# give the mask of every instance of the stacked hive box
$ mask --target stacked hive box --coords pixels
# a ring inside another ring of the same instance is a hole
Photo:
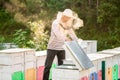
[[[113,49],[115,50],[120,50],[120,47],[116,47],[116,48]]]
[[[109,64],[106,64],[106,80],[112,80],[113,79],[113,80],[117,80],[119,78],[120,79],[120,75],[119,74],[120,72],[119,71],[120,71],[120,67],[119,66],[120,65],[120,51],[115,49],[108,49],[108,50],[101,51],[102,53],[104,53],[104,54],[112,54],[114,56],[112,57],[111,64],[112,64],[112,66],[108,66]],[[111,75],[112,75],[112,76]],[[111,76],[111,77],[110,77]]]
[[[94,67],[90,68],[91,69],[79,71],[78,69],[72,68],[68,66],[68,68],[64,68],[66,67],[62,68],[58,67],[57,68],[53,70],[53,80],[119,80],[120,78],[120,48],[114,48],[116,49],[111,49],[98,52],[94,54],[90,53],[92,54],[87,54],[88,56],[94,64]],[[61,76],[62,74],[66,74],[62,76]]]
[[[35,51],[33,50],[27,50],[26,52],[25,50],[24,57],[24,66],[25,76],[25,80],[36,80],[36,62]]]
[[[29,79],[26,77],[29,76],[29,74],[35,73],[35,71],[31,69],[31,68],[35,68],[33,69],[37,68],[35,67],[36,65],[31,63],[31,57],[27,55],[29,55],[30,54],[31,56],[31,53],[35,55],[34,52],[35,54],[34,50],[30,49],[21,49],[17,48],[15,49],[9,49],[0,51],[0,80],[36,80],[34,79],[36,75],[34,74],[35,75],[30,75],[31,76],[29,77],[33,79]],[[29,70],[29,67],[30,65],[30,69],[32,70]],[[36,57],[34,56],[33,56],[34,58]]]
[[[36,59],[37,71],[37,80],[43,80],[43,77],[44,65],[46,57],[46,50],[44,51],[40,51],[36,52]]]
[[[20,51],[22,50],[14,50],[10,49],[8,50],[4,50],[0,51],[0,71],[1,75],[0,76],[0,80],[17,80],[19,78],[21,80],[25,79],[24,78],[23,75],[24,69],[24,65],[23,67],[24,63],[24,58],[23,60],[24,56],[24,53]]]
[[[97,41],[95,40],[82,40],[84,41],[79,42],[81,41],[78,41],[79,44],[87,54],[90,53],[96,53],[97,51]]]
[[[46,59],[46,54],[47,53],[46,50],[45,51],[38,51],[38,52],[36,52],[36,57],[37,57],[36,65],[37,65],[37,80],[42,80],[42,76],[43,76],[44,64],[45,63],[45,59]],[[94,40],[86,40],[78,43],[79,43],[86,53],[87,52],[88,53],[96,52],[97,51],[97,41]],[[54,68],[57,63],[57,58],[55,57],[55,59],[52,66]],[[66,51],[66,59],[69,59],[69,56]],[[52,76],[51,76],[51,73],[50,73],[50,76],[49,79],[51,79]],[[52,69],[52,68],[51,68]],[[52,71],[52,70],[51,70]]]
[[[95,80],[96,80],[96,77],[100,79],[98,80],[102,80],[102,75],[101,77],[102,73],[101,71],[102,69],[102,63],[101,62],[106,60],[108,58],[112,56],[113,55],[101,54],[88,54],[89,59],[90,58],[94,65],[95,66],[89,69],[85,70],[83,70],[79,71],[76,67],[75,69],[75,66],[68,66],[68,64],[66,69],[66,66],[58,67],[57,68],[53,70],[53,80],[92,80],[93,77],[94,79]]]
[[[113,55],[109,55],[109,54],[101,54],[99,53],[99,54],[88,54],[88,55],[91,58],[93,57],[94,58],[94,57],[97,58],[96,65],[94,64],[94,67],[90,68],[90,75],[92,75],[92,74],[94,75],[94,78],[96,78],[96,77],[99,78],[98,80],[102,80],[102,75],[104,75],[105,76],[104,71],[103,71],[103,68],[105,68],[105,65],[102,64],[102,62],[105,62],[106,64],[110,64],[111,62],[109,60],[111,60],[111,58]],[[92,73],[91,73],[92,70]],[[89,79],[92,80],[92,79]],[[91,56],[91,57],[90,56]],[[94,62],[93,62],[94,63]],[[103,74],[102,73],[103,73]],[[97,76],[96,76],[97,75]],[[96,79],[95,79],[96,80]]]

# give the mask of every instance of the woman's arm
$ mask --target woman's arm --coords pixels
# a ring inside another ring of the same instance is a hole
[[[70,29],[68,32],[68,36],[73,40],[78,40],[78,38],[75,33],[73,29]]]

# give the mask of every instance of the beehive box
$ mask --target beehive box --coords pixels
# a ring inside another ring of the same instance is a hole
[[[95,40],[84,40],[80,42],[78,42],[79,44],[83,49],[86,53],[96,53],[97,51],[97,41]]]
[[[35,51],[32,49],[25,49],[21,48],[23,49],[19,48],[14,48],[16,49],[11,49],[1,50],[0,53],[0,65],[3,65],[1,64],[6,65],[10,65],[22,63],[25,64],[23,63],[27,61],[31,61],[35,60]]]
[[[24,52],[20,52],[22,51],[18,49],[9,49],[5,50],[1,50],[0,53],[0,65],[10,65],[22,63],[23,65],[24,61]]]
[[[13,65],[9,66],[11,65],[6,66],[4,65],[0,65],[0,80],[17,80],[19,77],[19,80],[24,80],[24,75],[23,71],[24,73],[24,68],[23,64],[15,64],[17,65]]]
[[[36,57],[36,68],[37,72],[36,77],[37,75],[37,80],[43,80],[43,77],[44,67],[46,56],[47,53],[45,49],[44,51],[37,51],[35,55]]]
[[[32,60],[34,61],[29,61],[25,62],[24,66],[24,70],[25,74],[24,72],[25,76],[25,80],[36,80],[36,60]],[[31,57],[31,56],[30,55],[30,57]],[[34,57],[35,57],[35,56],[34,55]],[[29,60],[30,60],[30,59],[29,58]]]
[[[66,68],[62,69],[60,68],[54,69],[53,74],[53,80],[92,80],[93,76],[94,78],[94,80],[103,80],[101,79],[108,80],[118,80],[120,77],[120,52],[117,47],[117,50],[113,49],[106,50],[98,52],[94,54],[90,53],[92,54],[86,54],[90,57],[89,58],[91,57],[93,59],[91,59],[93,62],[95,66],[86,71],[86,70],[81,71],[73,69],[64,69]],[[69,63],[72,61],[68,61],[69,62],[68,64],[72,65]],[[65,62],[67,65],[67,61]],[[63,75],[64,74],[65,74],[67,75]],[[61,77],[62,74],[63,76]]]
[[[92,54],[87,54],[87,55],[93,63],[95,65],[91,68],[90,69],[90,73],[97,72],[98,66],[98,59],[102,58],[99,56],[97,56],[96,52],[95,54],[93,53],[94,54],[90,53]]]
[[[89,70],[84,70],[80,71],[78,70],[72,69],[68,67],[69,69],[64,68],[62,69],[58,67],[58,68],[53,70],[53,79],[56,80],[66,80],[64,79],[69,80],[82,80],[90,78],[88,79],[92,80],[91,77],[92,76],[93,76],[95,80],[97,79],[95,78],[99,78],[99,80],[102,80],[102,61],[105,61],[106,64],[109,64],[108,66],[111,66],[112,62],[110,65],[109,63],[112,61],[109,61],[113,55],[107,54],[98,54],[94,53],[96,54],[87,54],[91,61],[93,62],[94,66],[94,67],[87,69]],[[106,73],[105,74],[104,72],[105,76],[107,76]],[[63,75],[65,76],[60,76]],[[65,74],[67,75],[64,75]]]
[[[36,61],[35,50],[31,50],[33,49],[25,51],[24,55],[25,59],[24,57],[25,61],[25,62]]]
[[[97,54],[88,54],[88,56],[91,56],[90,60],[92,58],[92,59],[96,59],[96,61],[95,62],[93,61],[94,64],[94,67],[90,69],[90,74],[89,75],[90,77],[89,78],[90,78],[90,80],[92,80],[92,77],[94,78],[94,80],[97,80],[97,79],[102,80],[102,75],[106,76],[105,70],[104,72],[102,72],[103,68],[102,68],[104,66],[104,68],[107,66],[102,64],[102,62],[105,62],[105,64],[109,64],[111,61],[110,60],[113,55],[108,54],[100,54],[100,53],[97,53]],[[104,73],[104,74],[101,74]],[[97,62],[95,63],[95,62]],[[95,65],[95,64],[97,64]],[[91,76],[93,76],[91,77]],[[112,64],[112,63],[111,63]],[[105,78],[106,78],[106,77]]]
[[[43,80],[44,67],[45,66],[39,66],[37,69],[37,80]]]
[[[118,65],[119,64],[119,60],[120,52],[119,50],[111,49],[106,50],[100,51],[104,54],[112,54],[113,55],[112,59],[113,61],[112,60],[113,66],[116,64]]]
[[[120,50],[120,47],[116,47],[116,48],[113,49],[115,50]]]
[[[95,54],[88,54],[88,56],[93,63],[94,65],[95,66],[86,70],[83,70],[79,71],[78,68],[72,68],[74,65],[71,66],[71,63],[70,66],[67,67],[69,68],[62,68],[62,69],[58,67],[57,68],[53,70],[53,80],[66,80],[64,79],[69,80],[76,80],[85,79],[83,78],[87,76],[88,78],[89,74],[97,72],[95,73],[97,73],[98,64],[97,63],[99,59],[99,57],[92,56]],[[95,55],[97,55],[96,53]]]
[[[119,59],[120,55],[120,51],[115,49],[107,49],[109,50],[105,50],[101,51],[105,53],[103,54],[112,54],[113,55],[112,58],[112,62],[111,60],[112,66],[113,67],[108,68],[109,74],[108,76],[112,74],[113,75],[111,76],[115,78],[112,78],[112,79],[115,79],[116,80],[118,77],[120,80],[120,67],[119,67],[120,63],[119,64],[120,60],[120,57]],[[113,66],[117,66],[118,68],[116,71],[115,71],[114,71],[113,71],[115,67]],[[117,74],[119,75],[115,77],[114,75],[115,75],[115,73],[116,72],[116,75]],[[111,79],[111,78],[112,77],[106,77],[109,78],[107,80]],[[107,65],[108,65],[108,64],[107,63]]]
[[[78,69],[77,70],[71,69],[66,69],[62,68],[64,69],[57,68],[55,69],[53,69],[52,74],[53,72],[52,80],[79,80],[80,78],[80,73]]]
[[[26,76],[30,74],[31,74],[30,76],[32,77],[31,75],[35,75],[33,77],[36,77],[36,70],[35,71],[36,67],[36,63],[35,52],[33,49],[14,48],[16,49],[11,49],[1,50],[0,53],[0,65],[1,69],[0,72],[1,76],[2,76],[0,80],[15,80],[20,79],[18,80],[23,80],[25,76],[25,80],[29,80],[31,79],[27,79]],[[35,79],[31,78],[32,80],[36,80],[36,78]],[[33,68],[34,65],[34,70]],[[6,76],[8,77],[5,77]]]
[[[36,69],[34,68],[28,68],[30,69],[26,69],[25,72],[25,80],[36,80]]]
[[[73,59],[64,59],[63,62],[64,65],[73,65],[74,66],[75,65],[73,61],[71,60]]]
[[[91,61],[95,62],[94,61],[98,64],[94,65],[98,67],[97,68],[96,71],[101,70],[101,63],[102,61],[106,61],[108,58],[108,62],[110,57],[111,58],[113,55],[108,54],[104,54],[96,53],[98,54],[94,53],[96,54],[92,53],[94,54],[90,53],[92,54],[87,54],[88,56],[91,60]],[[95,70],[95,69],[94,68],[94,70]]]
[[[94,78],[94,80],[97,80],[97,79],[102,80],[102,61],[105,61],[107,57],[110,57],[110,55],[106,55],[106,54],[88,54],[89,58],[93,61],[94,64],[94,67],[90,68],[89,78],[90,78],[90,80],[92,80],[92,78]],[[93,59],[93,60],[92,60]]]
[[[36,57],[36,62],[37,68],[40,66],[44,66],[47,53],[47,51],[45,50],[43,51],[37,51],[35,55]]]

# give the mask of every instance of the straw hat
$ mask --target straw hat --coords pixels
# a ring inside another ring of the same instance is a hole
[[[59,20],[63,17],[66,17],[69,18],[67,17],[72,18],[75,17],[73,15],[73,11],[70,9],[66,9],[62,12],[58,11],[57,16],[57,20]]]
[[[57,16],[57,20],[59,20],[61,22],[66,22],[70,19],[74,19],[73,23],[73,27],[74,29],[78,29],[78,28],[83,26],[83,20],[79,18],[77,14],[73,11],[70,9],[66,9],[62,12],[58,12]]]
[[[65,16],[73,18],[74,16],[73,15],[73,11],[70,9],[65,9],[62,14],[64,16]]]

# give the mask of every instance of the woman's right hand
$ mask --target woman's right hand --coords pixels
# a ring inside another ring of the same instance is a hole
[[[72,41],[70,38],[66,38],[65,41]]]

